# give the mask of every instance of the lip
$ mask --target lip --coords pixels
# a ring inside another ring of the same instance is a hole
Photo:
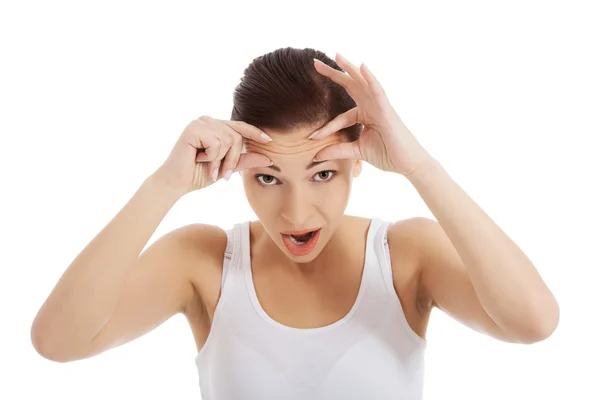
[[[300,236],[310,232],[316,231],[320,229],[321,228],[312,228],[314,229],[309,229],[294,231],[290,231],[282,232],[283,235],[291,235]]]

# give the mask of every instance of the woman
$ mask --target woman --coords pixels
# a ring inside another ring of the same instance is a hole
[[[473,329],[506,342],[533,343],[549,337],[558,323],[559,309],[553,295],[526,256],[460,188],[408,130],[387,99],[384,89],[364,64],[359,69],[338,54],[335,62],[316,50],[284,48],[257,58],[250,64],[235,92],[231,120],[219,120],[204,116],[188,124],[165,162],[143,182],[137,193],[73,261],[39,311],[32,326],[32,342],[38,352],[48,359],[64,362],[90,357],[140,337],[179,312],[189,320],[199,352],[196,358],[203,399],[264,399],[268,398],[347,399],[421,398],[427,325],[432,308],[437,307]],[[231,231],[203,224],[191,224],[169,232],[139,254],[171,207],[185,194],[208,186],[220,178],[229,179],[233,171],[241,171],[246,197],[259,220],[237,224]],[[363,160],[386,172],[401,174],[412,183],[438,221],[414,217],[395,222],[344,215],[353,179],[360,174]]]

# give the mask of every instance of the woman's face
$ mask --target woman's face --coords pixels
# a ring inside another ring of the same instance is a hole
[[[362,166],[360,161],[349,159],[313,163],[313,159],[320,150],[331,144],[348,141],[344,133],[336,133],[324,139],[312,140],[307,138],[314,129],[307,128],[284,133],[264,129],[273,141],[267,144],[263,144],[249,140],[245,141],[245,151],[267,155],[275,164],[270,167],[248,169],[242,172],[244,189],[250,205],[268,234],[281,251],[294,261],[303,263],[311,261],[319,254],[341,223],[349,198],[353,178],[359,174]],[[299,231],[318,231],[307,237]],[[296,235],[289,236],[294,230]]]

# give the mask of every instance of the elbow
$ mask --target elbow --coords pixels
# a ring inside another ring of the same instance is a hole
[[[36,352],[41,356],[46,359],[53,361],[52,353],[49,349],[48,343],[44,339],[39,329],[35,329],[35,325],[31,327],[30,336],[31,343]]]
[[[36,328],[35,323],[31,326],[30,335],[30,340],[33,347],[38,354],[44,358],[51,361],[57,361],[49,345],[47,340],[44,338],[42,333],[40,329]]]
[[[560,318],[560,310],[558,305],[555,301],[550,307],[546,307],[542,311],[537,313],[535,318],[532,318],[526,333],[521,336],[519,342],[525,344],[532,344],[541,342],[551,337],[556,330],[558,326]]]
[[[47,360],[62,363],[72,361],[72,359],[65,356],[64,352],[58,351],[56,346],[44,333],[44,329],[38,326],[38,325],[34,320],[30,332],[30,340],[33,347],[38,354]]]

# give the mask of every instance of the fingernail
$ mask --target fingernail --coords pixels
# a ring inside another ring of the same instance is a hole
[[[266,140],[271,141],[272,141],[272,138],[267,135],[267,134],[263,132],[262,134],[261,132],[261,137]]]
[[[308,137],[309,139],[313,139],[315,136],[319,134],[319,131],[317,130]]]
[[[232,170],[229,170],[225,173],[224,178],[227,182],[231,176],[233,172]]]
[[[215,168],[212,173],[212,178],[214,182],[217,180],[218,174],[219,169],[217,168]]]

